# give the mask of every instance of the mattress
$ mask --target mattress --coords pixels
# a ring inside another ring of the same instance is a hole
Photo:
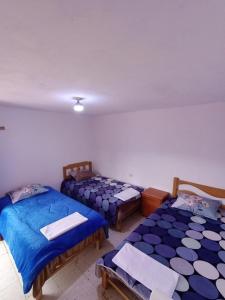
[[[215,299],[225,299],[225,213],[222,211],[217,221],[194,215],[190,212],[170,207],[174,200],[167,200],[161,207],[148,217],[115,249],[106,254],[98,260],[96,266],[97,276],[100,276],[100,271],[102,267],[107,268],[108,271],[120,278],[140,299],[150,300],[151,291],[114,264],[112,260],[121,247],[127,242],[131,244],[148,255],[180,274],[178,285],[173,295],[173,300],[192,300]]]
[[[6,242],[14,259],[16,266],[22,277],[24,293],[27,293],[30,289],[34,280],[41,270],[53,259],[76,245],[99,229],[104,227],[107,237],[107,223],[100,214],[76,201],[64,195],[49,187],[49,191],[45,193],[28,198],[12,204],[8,196],[0,199],[0,203],[2,203],[0,213],[0,233]],[[72,229],[53,240],[48,241],[40,231],[41,228],[58,220],[74,212],[78,212],[88,218],[88,221]]]
[[[67,179],[62,182],[61,188],[61,192],[70,197],[77,199],[86,205],[97,211],[108,221],[110,225],[116,224],[117,211],[120,206],[124,204],[124,202],[114,197],[114,195],[130,187],[135,189],[140,192],[142,192],[143,188],[123,182],[107,178],[107,177],[98,176],[90,179],[77,182],[72,178]],[[134,199],[125,202],[133,201]]]

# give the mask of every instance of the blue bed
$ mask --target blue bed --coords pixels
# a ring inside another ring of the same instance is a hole
[[[138,298],[146,300],[150,300],[151,290],[146,287],[114,264],[112,260],[113,258],[125,243],[129,243],[151,257],[170,268],[181,274],[177,287],[173,295],[173,300],[194,300],[217,299],[225,299],[225,210],[221,211],[219,218],[215,220],[210,219],[193,215],[190,211],[186,211],[171,207],[175,199],[171,199],[166,201],[163,205],[147,218],[116,248],[105,255],[97,261],[96,270],[98,276],[102,276],[103,280],[103,286],[106,286],[113,278],[122,281],[125,285],[131,289]],[[225,190],[216,189],[221,198],[225,198]]]
[[[11,252],[18,270],[21,274],[23,281],[23,287],[24,293],[27,293],[31,288],[34,281],[37,276],[46,265],[55,258],[68,250],[98,231],[103,229],[107,237],[107,222],[98,213],[77,201],[75,201],[51,188],[48,187],[49,191],[45,193],[25,199],[12,205],[9,196],[0,199],[0,234],[6,242]],[[40,228],[66,216],[74,212],[78,212],[87,217],[88,221],[73,229],[53,240],[49,242],[40,232]]]

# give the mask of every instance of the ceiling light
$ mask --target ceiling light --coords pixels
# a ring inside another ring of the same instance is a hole
[[[82,112],[84,109],[84,107],[82,103],[79,102],[81,101],[85,98],[79,97],[73,97],[73,98],[76,102],[73,108],[74,108],[74,111],[78,112]]]

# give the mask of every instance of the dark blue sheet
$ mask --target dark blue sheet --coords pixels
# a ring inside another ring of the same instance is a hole
[[[8,196],[0,199],[0,233],[8,245],[17,267],[22,276],[24,293],[29,291],[35,278],[42,269],[53,259],[86,238],[100,228],[103,227],[107,230],[107,222],[95,211],[48,187],[49,191],[43,194],[39,195],[20,201],[13,205]],[[48,241],[40,232],[40,228],[66,216],[74,212],[78,212],[87,217],[88,221],[62,235],[54,240]]]
[[[217,221],[203,217],[195,216],[190,212],[170,207],[173,200],[167,200],[164,204],[147,218],[115,249],[108,253],[98,260],[97,265],[97,275],[100,275],[99,270],[104,267],[115,274],[142,299],[149,300],[152,291],[133,278],[123,270],[115,265],[112,260],[113,258],[125,243],[129,243],[151,257],[180,274],[179,281],[172,298],[175,300],[203,300],[210,299],[214,300],[225,299],[225,211],[222,211]]]
[[[108,221],[110,225],[116,224],[116,220],[118,208],[124,204],[124,202],[114,197],[114,195],[130,187],[137,190],[137,191],[142,192],[144,188],[129,184],[116,180],[105,177],[100,176],[96,176],[89,179],[76,182],[72,177],[67,179],[62,182],[61,188],[61,192],[68,196],[73,198],[77,200],[97,211]],[[134,201],[132,200],[126,201],[126,203]]]

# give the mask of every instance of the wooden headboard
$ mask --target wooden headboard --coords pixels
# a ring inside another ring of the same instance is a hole
[[[222,200],[225,200],[225,189],[218,188],[204,185],[196,183],[190,182],[191,181],[182,180],[176,177],[174,177],[173,184],[173,189],[172,196],[177,198],[178,192],[183,192],[191,194],[196,194],[195,192],[187,190],[184,190],[180,189],[180,185],[188,185],[196,188],[211,196],[215,197]],[[223,208],[225,208],[225,205],[222,205]]]
[[[83,170],[92,171],[92,162],[90,161],[83,161],[81,162],[74,163],[64,166],[63,167],[63,178],[66,179],[69,177],[70,173],[73,169],[73,171],[78,171]]]

